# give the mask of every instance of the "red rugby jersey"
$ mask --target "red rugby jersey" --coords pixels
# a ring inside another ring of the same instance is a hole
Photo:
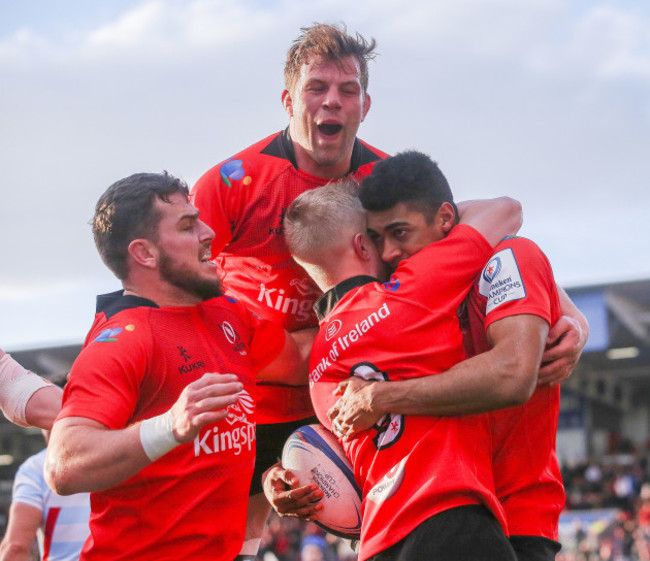
[[[560,404],[560,387],[541,386],[537,388],[532,397],[523,405],[490,413],[494,451],[493,468],[496,492],[504,507],[511,535],[532,535],[558,540],[558,520],[565,501],[563,484],[555,450],[557,426]],[[490,349],[485,332],[491,323],[511,315],[528,314],[540,316],[552,326],[561,316],[560,302],[550,263],[538,246],[528,239],[513,237],[505,240],[499,244],[468,296],[469,336],[465,338],[468,354],[473,355]]]
[[[331,180],[310,175],[297,168],[287,130],[269,136],[209,170],[198,181],[192,191],[193,203],[200,209],[201,217],[216,233],[211,252],[216,257],[226,293],[245,303],[260,316],[273,321],[290,331],[318,325],[312,307],[321,292],[304,270],[291,257],[285,243],[283,233],[283,217],[290,203],[302,192],[325,185]],[[259,384],[257,410],[259,424],[283,422],[304,418],[313,414],[307,388]],[[356,139],[352,155],[350,175],[359,179],[369,174],[374,163],[388,155]]]
[[[229,417],[219,422],[205,426],[193,442],[181,444],[127,480],[112,488],[91,494],[91,537],[85,545],[81,559],[85,561],[152,560],[156,561],[182,559],[231,561],[238,553],[243,542],[248,494],[255,457],[255,374],[282,350],[285,332],[273,323],[257,318],[242,305],[224,297],[215,298],[193,307],[159,307],[147,300],[115,293],[99,298],[100,310],[80,355],[73,365],[59,418],[77,416],[93,419],[112,429],[122,429],[135,422],[161,414],[174,404],[184,387],[206,373],[236,373],[245,388],[238,403],[229,407]]]
[[[487,241],[473,228],[459,224],[444,240],[427,247],[401,263],[388,283],[380,284],[367,277],[356,277],[338,285],[319,301],[319,312],[324,316],[312,350],[310,369],[311,394],[318,417],[327,428],[331,428],[326,412],[337,400],[331,393],[336,384],[352,375],[380,381],[405,379],[443,372],[465,358],[457,310],[492,250]],[[491,467],[490,427],[487,415],[456,417],[427,417],[392,415],[386,417],[375,427],[349,442],[342,442],[363,492],[362,526],[359,560],[366,559],[400,540],[426,519],[447,509],[467,504],[484,504],[503,522],[502,509],[494,494]]]

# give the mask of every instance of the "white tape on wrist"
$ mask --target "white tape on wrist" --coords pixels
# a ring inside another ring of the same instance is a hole
[[[0,408],[5,416],[12,422],[21,426],[29,426],[26,417],[26,404],[36,391],[51,384],[39,376],[27,370],[17,362],[8,354],[4,354],[0,359]]]
[[[140,426],[140,441],[147,456],[153,461],[158,459],[177,446],[179,443],[175,438],[173,432],[173,419],[170,410],[160,415],[143,421]]]

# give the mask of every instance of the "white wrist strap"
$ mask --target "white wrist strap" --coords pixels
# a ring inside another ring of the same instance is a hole
[[[6,417],[12,422],[21,426],[29,426],[26,417],[26,404],[36,391],[51,384],[39,376],[27,370],[17,362],[8,354],[4,354],[0,359],[0,408]]]
[[[145,453],[153,462],[177,446],[179,443],[175,438],[173,432],[173,418],[170,410],[158,416],[143,421],[140,426],[140,440]]]

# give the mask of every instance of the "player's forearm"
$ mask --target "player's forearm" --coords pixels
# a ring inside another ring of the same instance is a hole
[[[318,328],[310,328],[287,333],[283,350],[277,358],[260,372],[255,378],[259,381],[297,386],[306,386],[308,382],[308,370],[311,347]]]
[[[504,237],[516,234],[519,230],[523,221],[521,205],[518,201],[509,197],[500,197],[496,199],[464,201],[457,204],[460,222],[471,226],[480,232],[494,248]]]
[[[48,483],[58,494],[65,495],[82,492],[91,492],[103,490],[114,486],[129,478],[151,463],[144,451],[139,435],[140,423],[121,430],[109,430],[75,424],[75,418],[65,418],[58,421],[54,426],[48,447],[45,468],[45,476]]]
[[[31,550],[31,544],[25,544],[8,541],[6,537],[0,545],[0,561],[32,561]]]
[[[448,416],[480,413],[523,404],[533,393],[537,380],[537,374],[549,327],[542,318],[530,315],[520,315],[502,319],[492,324],[487,332],[493,346],[489,351],[465,360],[443,373],[402,382],[374,384],[371,390],[373,406],[383,413]]]
[[[50,383],[32,372],[27,370],[9,355],[0,350],[0,408],[6,417],[12,422],[21,426],[27,426],[31,424],[44,428],[50,428],[61,402],[60,397],[61,390],[57,388],[43,394],[42,389],[54,387]],[[44,407],[44,411],[37,411],[40,406]]]
[[[63,390],[57,386],[51,385],[37,390],[31,397],[27,403],[25,410],[25,417],[28,424],[37,427],[48,430],[52,428],[53,422],[61,408]]]
[[[388,413],[427,416],[450,416],[475,414],[518,405],[525,402],[531,396],[534,386],[520,372],[521,367],[516,360],[503,360],[497,363],[491,362],[488,356],[478,355],[441,374],[397,382],[375,383],[371,390],[373,409],[384,414]]]

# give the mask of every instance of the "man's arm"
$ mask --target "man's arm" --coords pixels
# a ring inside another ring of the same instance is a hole
[[[0,409],[10,421],[21,426],[35,426],[48,430],[52,427],[53,422],[61,407],[62,390],[32,372],[25,369],[8,354],[0,348]]]
[[[318,328],[308,328],[286,333],[284,347],[278,356],[257,374],[256,380],[266,382],[298,386],[306,386],[308,382],[308,371],[311,348],[314,338],[318,332]]]
[[[523,221],[521,205],[517,200],[507,197],[501,197],[496,199],[463,201],[457,204],[459,216],[459,223],[469,225],[479,231],[494,248],[506,236],[515,235],[519,230]]]
[[[61,409],[63,390],[57,386],[53,385],[48,385],[36,391],[29,399],[26,405],[25,412],[25,419],[29,425],[41,428],[47,430],[51,429],[56,416]]]
[[[561,287],[557,286],[563,315],[553,326],[549,332],[546,349],[542,358],[542,365],[539,372],[538,385],[555,385],[567,379],[575,368],[579,360],[588,337],[589,331],[589,326],[586,318]]]
[[[0,561],[31,561],[32,557],[32,548],[36,541],[36,534],[40,524],[43,514],[41,510],[31,505],[20,502],[15,502],[11,504],[9,515],[9,521],[5,535],[0,545]]]
[[[328,413],[335,435],[345,438],[350,438],[360,431],[369,429],[386,413],[428,416],[448,416],[474,414],[519,405],[527,401],[536,387],[538,370],[548,333],[548,325],[543,318],[533,315],[516,315],[503,318],[491,324],[487,330],[488,340],[492,346],[490,350],[465,360],[443,373],[419,378],[394,382],[365,382],[352,378],[339,386],[344,392],[342,397]]]
[[[129,478],[179,444],[192,441],[204,425],[216,422],[226,417],[228,406],[237,402],[238,396],[243,387],[235,374],[217,374],[209,373],[188,385],[168,412],[120,430],[112,430],[97,421],[81,417],[64,417],[54,424],[48,447],[45,466],[45,476],[48,483],[57,493],[63,495],[107,489]]]

